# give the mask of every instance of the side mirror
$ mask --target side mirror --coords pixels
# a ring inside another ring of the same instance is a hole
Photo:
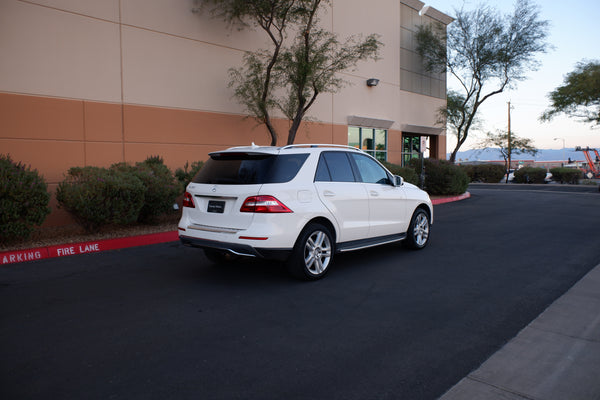
[[[404,183],[403,177],[396,175],[394,177],[394,186],[398,187],[403,185]]]

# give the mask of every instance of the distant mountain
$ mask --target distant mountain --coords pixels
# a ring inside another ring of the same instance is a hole
[[[524,160],[547,161],[561,161],[565,159],[571,158],[572,161],[585,161],[584,153],[580,151],[576,151],[572,148],[565,148],[564,153],[562,149],[557,150],[549,149],[540,150],[536,156],[532,156],[529,154],[525,154],[513,155],[513,160]],[[457,153],[456,160],[459,161],[485,161],[504,160],[498,148],[489,148],[484,150],[469,150]],[[446,158],[450,158],[450,153],[448,153]]]

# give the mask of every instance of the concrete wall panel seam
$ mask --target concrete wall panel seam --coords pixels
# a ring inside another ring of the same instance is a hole
[[[116,24],[120,23],[118,21],[114,21],[106,18],[103,18],[71,10],[69,10],[54,6],[50,6],[45,4],[38,3],[34,1],[22,0],[16,0],[18,2],[44,8],[51,10],[69,14],[86,18],[88,18],[108,23]]]
[[[206,41],[166,32],[144,27],[128,24],[122,23],[121,26],[124,27],[141,30],[161,35],[169,36],[170,37],[207,45],[224,49],[231,50],[242,53],[246,53],[246,50],[225,45]]]

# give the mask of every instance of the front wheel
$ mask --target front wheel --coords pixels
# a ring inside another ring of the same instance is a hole
[[[314,223],[310,223],[302,232],[297,240],[291,255],[287,262],[288,269],[293,276],[299,279],[306,280],[314,280],[322,278],[328,270],[333,259],[334,249],[334,244],[333,237],[328,228],[320,224]]]
[[[430,224],[429,215],[424,209],[417,209],[413,215],[411,221],[407,235],[406,243],[410,248],[417,249],[421,249],[428,245],[430,233]]]

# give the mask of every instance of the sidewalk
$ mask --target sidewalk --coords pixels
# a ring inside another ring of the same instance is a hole
[[[444,400],[466,399],[489,400],[600,400],[600,265],[598,265],[502,348],[440,398]]]

